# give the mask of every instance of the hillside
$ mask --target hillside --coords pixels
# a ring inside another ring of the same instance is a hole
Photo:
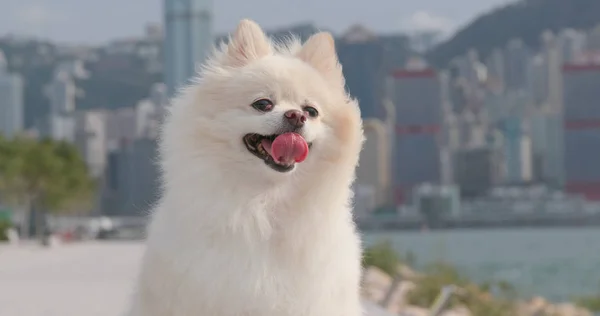
[[[474,48],[478,50],[481,56],[487,56],[495,47],[504,47],[511,38],[522,38],[524,42],[534,48],[539,46],[541,32],[547,30],[558,31],[565,28],[590,29],[600,23],[600,0],[522,0],[513,4],[497,9],[478,18],[457,33],[450,39],[434,48],[427,56],[429,61],[436,66],[443,67],[453,58],[464,53],[470,48]]]

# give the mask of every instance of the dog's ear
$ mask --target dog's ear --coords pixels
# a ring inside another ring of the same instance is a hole
[[[231,38],[227,47],[226,55],[228,65],[234,67],[241,67],[254,60],[256,60],[272,53],[272,49],[271,44],[266,35],[257,23],[248,19],[244,19],[239,24],[236,30]]]
[[[302,47],[298,53],[297,57],[309,64],[322,74],[327,80],[335,84],[344,85],[344,79],[341,66],[338,59],[335,47],[335,42],[333,36],[328,32],[321,32],[311,36]]]

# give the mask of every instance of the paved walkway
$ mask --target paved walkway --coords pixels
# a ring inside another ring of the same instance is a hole
[[[136,273],[138,263],[142,253],[141,243],[123,242],[113,242],[111,243],[92,243],[65,245],[50,249],[45,249],[32,245],[17,248],[0,244],[0,316],[120,316],[125,309]]]
[[[0,245],[0,316],[121,316],[127,305],[143,248],[141,243],[131,242],[99,242],[57,246],[51,249],[45,249],[32,244],[19,247]],[[366,308],[369,316],[385,316],[390,314],[380,312],[376,306],[368,304]]]

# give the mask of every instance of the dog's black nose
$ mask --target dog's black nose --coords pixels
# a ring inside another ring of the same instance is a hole
[[[296,128],[300,128],[303,127],[307,119],[306,115],[302,111],[293,109],[295,110],[289,110],[284,113],[284,118],[288,121],[290,125]]]

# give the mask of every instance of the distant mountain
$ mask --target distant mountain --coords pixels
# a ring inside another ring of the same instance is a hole
[[[430,62],[438,67],[446,66],[451,59],[465,53],[471,48],[477,49],[482,57],[488,56],[492,49],[505,46],[508,41],[513,38],[522,38],[525,43],[534,48],[539,47],[540,37],[543,31],[548,30],[556,32],[565,28],[570,28],[588,30],[600,23],[600,0],[522,0],[515,3],[495,10],[480,17],[458,32],[449,40],[435,47],[427,56]]]

